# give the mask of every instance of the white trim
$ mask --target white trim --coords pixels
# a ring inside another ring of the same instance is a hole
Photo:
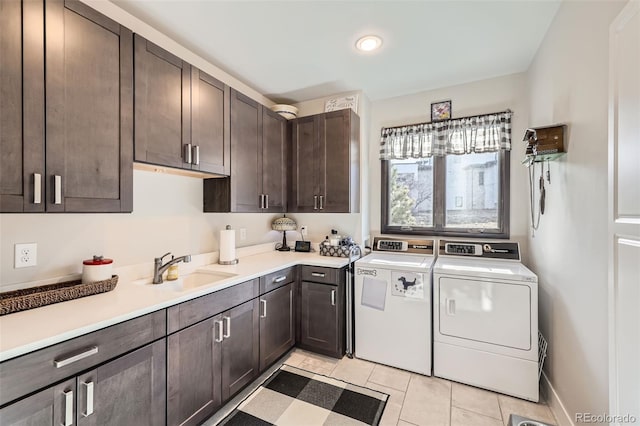
[[[543,370],[542,374],[541,383],[542,391],[545,397],[546,402],[548,406],[555,418],[558,426],[576,426],[571,416],[567,411],[557,392],[555,390],[545,372]]]

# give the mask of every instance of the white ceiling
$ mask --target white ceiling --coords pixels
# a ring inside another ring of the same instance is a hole
[[[307,1],[113,0],[119,6],[277,102],[297,102],[353,90],[363,90],[371,100],[385,98],[525,71],[532,60],[560,4],[560,0],[447,1],[331,1],[325,0]],[[382,49],[373,55],[355,51],[355,41],[364,34],[378,34],[384,39]]]

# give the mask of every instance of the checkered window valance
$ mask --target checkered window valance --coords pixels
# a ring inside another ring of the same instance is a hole
[[[512,112],[509,110],[502,112],[433,122],[386,128],[382,128],[381,135],[380,160],[419,158],[427,158],[433,156],[442,156],[450,154],[464,154],[490,152],[511,149],[511,120]]]

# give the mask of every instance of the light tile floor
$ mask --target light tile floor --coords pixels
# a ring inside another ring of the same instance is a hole
[[[380,426],[500,426],[507,425],[510,413],[552,424],[558,424],[545,403],[534,403],[433,377],[428,377],[354,358],[350,359],[346,357],[340,360],[296,349],[284,359],[284,363],[323,375],[331,376],[351,383],[368,387],[390,395]]]

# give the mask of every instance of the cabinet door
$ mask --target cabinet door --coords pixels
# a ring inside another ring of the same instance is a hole
[[[316,153],[316,148],[318,141],[318,116],[302,117],[293,121],[292,127],[291,172],[291,185],[289,199],[289,211],[296,212],[311,212],[318,211],[319,207],[319,203],[317,179],[319,160]]]
[[[260,371],[264,370],[289,350],[295,343],[295,333],[294,322],[295,318],[294,307],[294,284],[292,283],[286,285],[261,296],[260,303]]]
[[[262,119],[261,104],[232,89],[231,94],[231,122],[230,126],[231,136],[231,154],[232,162],[230,182],[231,188],[231,212],[260,212],[259,178],[262,174],[261,162],[259,158],[261,139]]]
[[[191,72],[190,65],[179,58],[156,45],[135,34],[134,40],[135,70],[135,161],[144,162],[179,168],[192,168],[186,152],[191,141],[190,112],[191,98],[190,100]]]
[[[4,426],[27,426],[31,425],[44,426],[49,426],[70,425],[75,424],[75,401],[76,383],[75,379],[71,379],[52,387],[45,389],[15,403],[0,409],[0,423]]]
[[[228,86],[193,66],[191,79],[192,87],[191,115],[193,155],[192,169],[224,175],[230,175],[230,137],[229,133],[230,117],[230,90]]]
[[[222,400],[226,401],[254,379],[258,375],[259,363],[259,336],[258,299],[253,299],[222,314],[223,326],[222,361]]]
[[[339,356],[341,332],[339,334],[339,323],[338,290],[337,286],[301,281],[301,321],[300,346],[320,353],[332,356]]]
[[[124,425],[165,425],[166,379],[166,343],[163,339],[114,360],[78,377],[77,425],[81,426]]]
[[[133,73],[132,32],[78,1],[50,0],[45,2],[46,114],[47,212],[109,212],[132,211]]]
[[[197,425],[214,413],[221,404],[221,358],[222,326],[221,315],[203,321],[167,337],[167,425]]]
[[[319,141],[317,159],[319,166],[319,172],[318,176],[319,186],[318,192],[321,197],[319,209],[324,212],[343,212],[358,211],[351,209],[352,192],[360,190],[357,188],[359,168],[357,152],[352,152],[353,146],[352,135],[355,131],[359,132],[359,127],[351,119],[352,113],[350,109],[326,113],[321,117],[319,129]]]
[[[28,0],[24,1],[0,1],[0,56],[2,60],[2,68],[0,76],[0,212],[41,212],[45,210],[44,185],[44,50],[43,1]],[[28,37],[23,37],[23,33],[28,33]],[[40,189],[36,195],[37,184]]]
[[[260,211],[273,212],[286,212],[286,190],[287,172],[289,168],[287,164],[287,122],[285,118],[267,108],[263,108],[262,145],[261,155],[262,167],[261,182],[262,194],[266,196],[264,208]]]

